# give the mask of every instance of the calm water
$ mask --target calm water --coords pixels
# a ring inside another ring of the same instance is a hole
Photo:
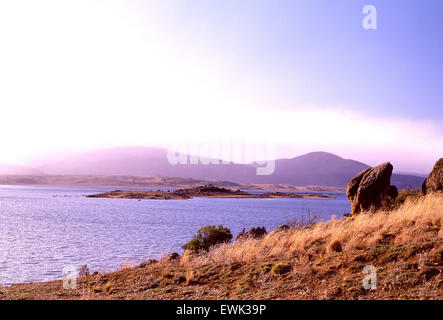
[[[126,263],[139,263],[149,258],[156,258],[171,252],[182,252],[180,247],[189,240],[200,227],[211,224],[222,224],[230,228],[234,236],[244,228],[248,229],[255,226],[265,226],[268,231],[297,217],[308,210],[319,215],[319,220],[327,220],[333,215],[340,217],[351,210],[345,194],[337,193],[330,194],[337,199],[218,199],[198,198],[187,201],[134,200],[124,199],[97,199],[84,197],[84,195],[113,190],[109,188],[11,186],[0,186],[0,284],[7,284],[51,280],[63,278],[62,268],[69,265],[79,267],[86,263],[91,271],[113,271]]]

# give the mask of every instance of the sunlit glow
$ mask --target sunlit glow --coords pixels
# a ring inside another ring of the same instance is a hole
[[[106,147],[139,145],[167,147],[182,143],[216,141],[263,141],[274,144],[279,156],[294,156],[304,152],[319,150],[339,152],[343,156],[376,161],[384,155],[395,155],[395,160],[414,158],[427,169],[443,149],[443,139],[436,129],[427,123],[413,123],[399,120],[370,118],[366,115],[351,111],[352,106],[337,110],[328,106],[309,107],[293,105],[293,111],[261,111],[275,108],[250,94],[254,88],[247,94],[231,85],[237,77],[236,71],[231,69],[228,61],[207,55],[203,49],[198,50],[176,38],[159,15],[153,1],[141,7],[140,2],[88,1],[2,1],[0,5],[0,91],[1,124],[0,129],[0,162],[23,163],[40,154],[51,154]],[[404,168],[412,168],[405,159]]]

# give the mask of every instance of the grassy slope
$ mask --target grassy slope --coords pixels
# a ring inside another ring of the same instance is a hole
[[[0,288],[0,298],[7,299],[443,299],[443,293],[443,192],[416,199],[409,199],[399,209],[389,212],[379,212],[372,214],[361,214],[355,217],[321,223],[306,227],[273,232],[260,240],[251,239],[214,248],[209,253],[196,256],[187,254],[180,260],[162,261],[141,267],[123,268],[117,272],[81,278],[77,290],[63,290],[61,281],[31,284],[24,284]],[[364,265],[376,266],[378,276],[377,289],[369,291],[362,287]]]

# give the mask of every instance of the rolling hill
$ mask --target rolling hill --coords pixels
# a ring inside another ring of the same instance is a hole
[[[275,170],[272,175],[264,176],[256,176],[256,166],[249,164],[183,164],[171,165],[167,160],[168,149],[144,147],[128,147],[93,151],[71,157],[62,161],[48,162],[36,168],[48,174],[59,175],[122,175],[145,176],[163,176],[188,178],[204,180],[225,180],[237,183],[270,184],[288,184],[302,186],[318,186],[345,187],[349,179],[361,171],[369,167],[367,164],[353,160],[344,159],[336,155],[325,152],[313,152],[290,159],[277,159],[275,163]],[[400,174],[393,174],[391,183],[400,188],[421,186],[424,178],[419,176]]]

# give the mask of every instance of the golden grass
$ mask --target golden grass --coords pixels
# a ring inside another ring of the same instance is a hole
[[[209,252],[197,254],[189,251],[180,259],[167,256],[156,263],[149,263],[142,267],[129,268],[133,265],[127,260],[119,271],[92,275],[78,279],[78,290],[63,290],[62,281],[16,285],[1,288],[0,299],[203,299],[247,299],[251,300],[274,299],[443,299],[443,274],[441,262],[443,251],[443,192],[420,197],[408,197],[398,210],[360,214],[354,217],[319,223],[303,227],[299,226],[286,230],[274,231],[260,239],[248,239],[212,248]],[[377,268],[377,290],[366,291],[362,288],[363,268],[369,263]]]
[[[441,228],[443,220],[443,193],[432,193],[425,196],[408,198],[399,208],[392,211],[379,211],[375,213],[363,213],[352,217],[339,220],[331,219],[330,221],[317,223],[311,226],[295,228],[270,233],[261,239],[249,239],[219,246],[213,248],[207,253],[199,255],[188,255],[181,265],[199,265],[212,262],[249,262],[277,257],[282,258],[291,258],[299,252],[308,252],[317,245],[324,246],[328,251],[339,249],[344,252],[356,249],[362,249],[380,244],[416,243],[428,240],[443,240],[443,229]]]

